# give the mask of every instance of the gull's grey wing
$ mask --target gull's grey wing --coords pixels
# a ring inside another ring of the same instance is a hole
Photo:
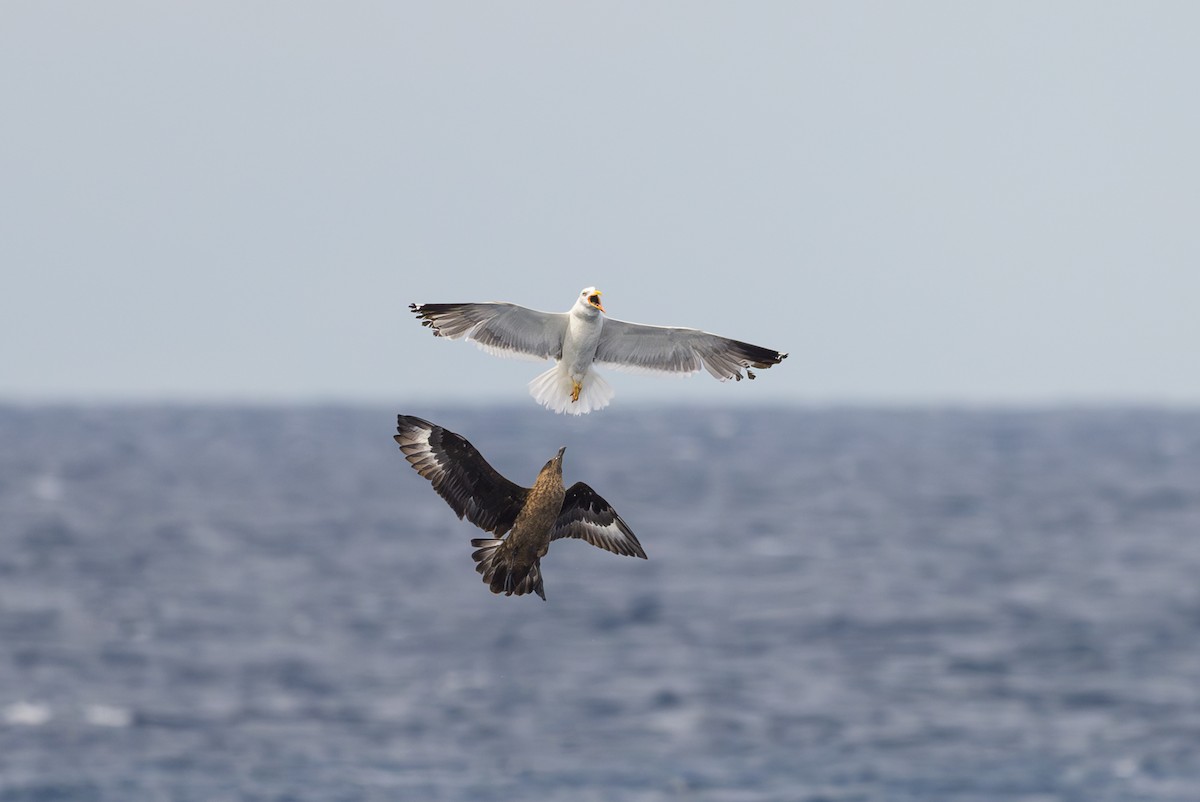
[[[703,368],[720,381],[743,379],[742,368],[750,380],[756,377],[750,368],[766,369],[782,361],[788,354],[694,329],[652,326],[605,318],[594,361],[619,370],[684,375],[695,373]]]
[[[512,483],[497,472],[464,437],[415,416],[398,415],[396,441],[408,461],[422,476],[431,481],[434,489],[451,507],[460,519],[464,517],[483,530],[501,535],[510,530],[527,497],[529,490]]]
[[[411,304],[410,308],[426,327],[430,327],[435,335],[452,339],[465,338],[476,343],[479,347],[495,355],[521,357],[536,359],[560,359],[567,323],[567,315],[563,313],[548,313],[503,302],[435,304]]]
[[[636,536],[614,509],[587,484],[579,482],[567,489],[559,515],[551,531],[551,540],[567,537],[579,538],[595,546],[620,555],[648,558]]]

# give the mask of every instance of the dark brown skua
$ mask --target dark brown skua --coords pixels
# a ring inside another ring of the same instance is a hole
[[[415,416],[398,415],[396,441],[412,466],[428,480],[458,516],[499,537],[471,539],[476,569],[494,594],[523,595],[532,592],[545,599],[540,564],[552,540],[568,537],[578,538],[615,554],[647,558],[637,538],[614,509],[587,484],[579,482],[565,489],[562,478],[563,447],[545,464],[531,488],[522,487],[501,476],[464,437]]]

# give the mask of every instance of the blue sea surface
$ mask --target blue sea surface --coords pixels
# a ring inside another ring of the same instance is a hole
[[[1070,801],[1200,800],[1200,412],[1160,410],[711,409],[622,406],[570,420],[527,404],[496,409],[412,406],[400,408],[117,406],[0,406],[0,802],[312,800],[845,802],[849,800]],[[526,485],[558,447],[566,444],[565,481],[586,481],[617,508],[644,544],[649,561],[615,556],[576,540],[556,541],[543,563],[547,599],[493,596],[474,571],[469,540],[480,532],[459,519],[404,460],[392,440],[396,411],[423,416],[465,435],[505,475]]]

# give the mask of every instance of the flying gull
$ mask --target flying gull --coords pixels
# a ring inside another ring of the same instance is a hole
[[[562,460],[565,446],[542,468],[532,488],[520,487],[499,474],[464,437],[415,416],[398,415],[396,440],[409,463],[428,480],[458,516],[499,537],[471,539],[476,569],[493,593],[518,596],[533,592],[545,599],[540,563],[551,541],[566,537],[578,538],[615,554],[647,558],[638,540],[617,512],[588,485],[579,481],[565,490],[562,479]]]
[[[493,355],[555,360],[555,365],[529,382],[530,392],[537,402],[556,412],[579,415],[606,407],[614,394],[607,382],[593,369],[593,363],[620,370],[682,376],[705,369],[721,382],[730,379],[755,378],[751,368],[766,369],[782,361],[788,354],[694,329],[644,325],[607,317],[596,287],[582,289],[572,308],[567,313],[548,313],[505,302],[458,303],[413,303],[409,307],[435,335],[452,339],[466,338]]]

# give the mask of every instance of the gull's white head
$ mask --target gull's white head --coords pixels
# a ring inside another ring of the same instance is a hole
[[[577,303],[584,306],[595,308],[602,312],[606,312],[601,304],[600,299],[601,293],[596,287],[589,287],[582,290]]]

